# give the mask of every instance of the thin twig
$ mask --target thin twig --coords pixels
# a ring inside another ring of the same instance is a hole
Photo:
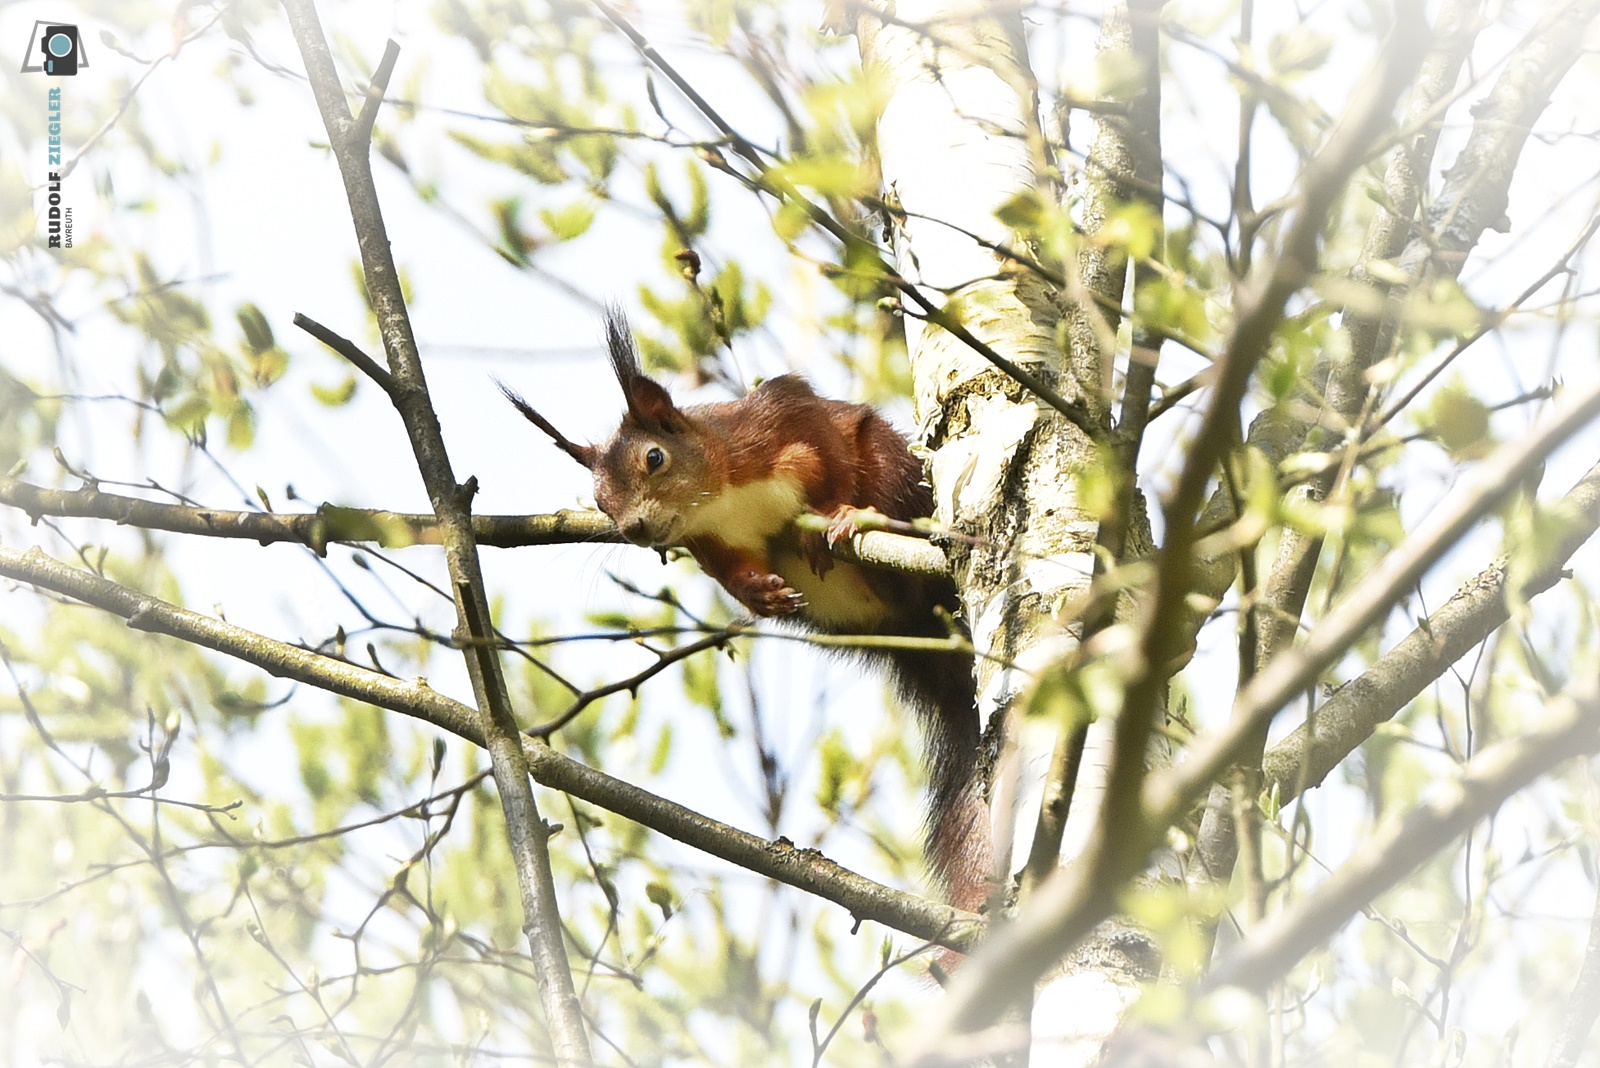
[[[1600,686],[1591,678],[1552,700],[1549,720],[1541,729],[1514,737],[1484,750],[1465,765],[1461,778],[1427,799],[1391,830],[1380,833],[1308,896],[1273,916],[1216,966],[1201,986],[1207,990],[1233,985],[1258,990],[1282,975],[1310,950],[1334,934],[1353,915],[1495,809],[1511,795],[1569,758],[1600,749]]]
[[[917,305],[918,310],[904,309],[907,313],[941,327],[1072,422],[1093,441],[1105,440],[1105,431],[1082,405],[1068,400],[1041,377],[1011,361],[974,335],[942,307],[934,304],[920,289],[899,275],[882,257],[879,250],[773,173],[755,146],[738,133],[624,17],[603,0],[590,0],[619,29],[656,69],[660,70],[728,140],[733,151],[758,171],[754,177],[741,175],[723,160],[718,168],[772,196],[801,208],[812,222],[847,248],[864,254],[879,277]],[[718,155],[708,151],[703,157],[709,165],[718,166]]]
[[[391,374],[352,342],[300,312],[295,312],[293,323],[353,364],[393,398],[394,386]]]
[[[374,124],[385,95],[400,49],[398,43],[391,38],[387,41],[384,53],[371,79],[361,111],[351,132],[351,136],[369,145]]]

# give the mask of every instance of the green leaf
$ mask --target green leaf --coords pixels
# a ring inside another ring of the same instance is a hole
[[[784,201],[773,214],[772,223],[775,233],[786,242],[792,242],[798,239],[806,230],[810,224],[810,216],[801,205],[794,201]]]
[[[1135,291],[1136,311],[1139,321],[1180,332],[1186,337],[1201,341],[1208,339],[1213,333],[1206,292],[1182,279],[1145,274]]]
[[[329,540],[375,542],[385,547],[407,546],[415,542],[414,532],[404,521],[388,513],[376,513],[324,503],[318,510],[327,520]],[[361,564],[359,556],[354,562]]]
[[[645,889],[647,899],[661,911],[664,919],[671,919],[674,910],[672,893],[669,887],[658,881],[651,881],[646,884]]]
[[[1458,339],[1468,337],[1477,331],[1485,322],[1485,314],[1454,279],[1437,279],[1424,289],[1411,293],[1406,303],[1405,321],[1407,325],[1425,332],[1430,340]]]
[[[265,388],[279,380],[287,370],[289,361],[288,353],[280,347],[274,346],[259,352],[246,352],[245,355],[250,365],[252,378],[257,386]]]
[[[1161,235],[1162,223],[1154,209],[1142,202],[1133,202],[1121,206],[1110,213],[1094,236],[1098,243],[1122,249],[1130,258],[1141,260],[1149,258],[1156,248]]]
[[[1478,458],[1491,451],[1496,443],[1490,431],[1490,411],[1484,403],[1470,393],[1462,383],[1454,382],[1437,391],[1425,409],[1417,415],[1417,422],[1424,433],[1442,446],[1457,460]]]
[[[1032,229],[1038,227],[1047,215],[1037,193],[1031,190],[1027,190],[1015,194],[1000,205],[995,212],[996,218],[1005,225],[1016,230]]]
[[[253,303],[246,303],[237,309],[236,316],[250,351],[254,354],[261,354],[274,347],[274,336],[270,325],[258,306]]]
[[[321,403],[330,407],[338,407],[347,404],[354,396],[357,386],[356,375],[352,374],[339,384],[331,387],[325,387],[313,382],[310,387],[313,396]]]
[[[776,169],[779,175],[795,185],[812,189],[826,196],[855,196],[868,192],[873,184],[872,175],[853,158],[830,155],[813,155],[795,159]]]
[[[701,654],[690,657],[682,662],[684,690],[686,697],[696,705],[716,711],[722,708],[717,660],[713,657]]]
[[[677,214],[661,183],[659,170],[654,162],[650,162],[645,165],[643,175],[646,197],[661,210],[667,214]]]
[[[1279,782],[1274,782],[1269,789],[1261,792],[1258,798],[1258,802],[1263,818],[1269,822],[1276,822],[1279,818],[1282,808]]]
[[[564,207],[557,209],[543,209],[540,213],[542,220],[554,239],[558,241],[566,241],[574,239],[586,232],[594,220],[596,212],[593,200],[581,199]]]
[[[1368,274],[1374,280],[1392,285],[1408,285],[1411,281],[1411,275],[1395,261],[1386,259],[1374,259],[1366,262],[1365,267]]]
[[[212,411],[210,401],[205,396],[198,394],[191,394],[163,412],[166,422],[175,429],[192,434],[203,428],[205,421]]]
[[[558,160],[552,144],[542,142],[510,144],[487,141],[459,131],[451,131],[449,136],[471,151],[489,161],[506,165],[544,185],[556,185],[566,181],[570,176]]]
[[[691,158],[685,162],[685,172],[690,185],[690,209],[680,218],[685,236],[691,239],[703,236],[709,228],[711,206],[704,166]]]
[[[1331,36],[1311,29],[1303,24],[1276,35],[1268,43],[1267,58],[1272,68],[1281,74],[1298,74],[1318,69],[1325,64],[1332,49],[1333,41]]]
[[[843,792],[843,785],[852,772],[855,761],[844,741],[837,731],[829,731],[821,740],[818,750],[820,769],[816,798],[818,805],[826,812],[832,814],[838,812]]]
[[[314,802],[322,800],[333,787],[334,781],[323,758],[330,749],[327,730],[319,725],[298,721],[290,723],[290,732],[298,753],[300,779]]]
[[[240,450],[248,449],[253,444],[255,432],[255,417],[253,407],[247,403],[240,401],[229,415],[227,423],[227,441],[231,447]]]
[[[674,735],[671,724],[667,722],[658,734],[657,741],[650,756],[647,766],[649,773],[653,776],[661,774],[665,769],[671,753],[673,739]]]
[[[1082,672],[1054,666],[1042,676],[1027,697],[1024,709],[1027,716],[1047,718],[1064,732],[1075,730],[1092,719],[1091,706],[1082,689]]]
[[[1533,501],[1533,486],[1518,491],[1504,511],[1505,537],[1507,557],[1507,599],[1514,611],[1526,602],[1520,591],[1536,577],[1563,563],[1559,549],[1575,530],[1582,530],[1586,521],[1583,510],[1560,498],[1547,503]],[[1575,642],[1576,649],[1586,647]]]

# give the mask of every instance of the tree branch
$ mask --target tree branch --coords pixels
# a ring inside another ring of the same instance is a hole
[[[357,117],[351,135],[370,146],[371,134],[377,115],[385,96],[400,49],[398,43],[391,38],[386,43],[385,51],[369,84],[361,112]]]
[[[1448,104],[1461,68],[1483,23],[1480,0],[1453,0],[1442,9],[1434,27],[1435,46],[1424,63],[1402,129],[1414,131],[1392,153],[1384,181],[1385,201],[1376,211],[1351,280],[1369,292],[1384,312],[1349,316],[1350,357],[1331,366],[1319,405],[1368,436],[1413,400],[1458,355],[1560,272],[1595,232],[1594,220],[1554,266],[1525,290],[1505,311],[1459,344],[1377,417],[1369,410],[1374,398],[1364,372],[1389,354],[1400,315],[1400,296],[1427,274],[1456,278],[1484,229],[1483,218],[1503,216],[1514,168],[1534,122],[1548,105],[1555,87],[1577,60],[1583,27],[1598,7],[1590,0],[1568,3],[1545,14],[1518,44],[1485,104],[1474,109],[1474,129],[1450,172],[1425,229],[1415,223],[1442,123],[1441,108]],[[1318,533],[1287,530],[1267,589],[1262,616],[1263,655],[1268,658],[1293,640],[1324,541]],[[1348,712],[1341,703],[1333,719],[1344,741],[1323,751],[1341,758],[1457,658],[1415,654],[1433,646],[1424,639],[1408,648],[1404,656],[1374,668],[1357,680],[1363,690],[1383,681],[1409,680],[1397,705],[1384,699]],[[1226,882],[1232,870],[1236,840],[1225,788],[1214,786],[1196,846],[1205,863],[1195,869],[1200,876]],[[1326,498],[1348,467],[1340,465],[1316,476],[1306,490],[1315,499]],[[1239,773],[1258,781],[1257,762],[1265,741],[1265,726],[1240,759]],[[1377,264],[1399,258],[1408,284],[1394,286],[1372,275]],[[1329,769],[1318,760],[1293,774],[1309,773],[1318,783]],[[1290,786],[1284,778],[1267,771],[1264,785]],[[1315,429],[1306,424],[1297,436],[1304,441]],[[1267,758],[1281,767],[1284,752]]]
[[[975,943],[984,929],[982,918],[872,881],[784,838],[772,842],[722,823],[573,760],[538,739],[524,738],[520,743],[533,778],[543,786],[569,794],[730,863],[842,906],[858,921],[878,922],[912,936],[963,951]],[[35,547],[23,553],[0,546],[0,575],[72,598],[128,620],[130,627],[179,639],[254,665],[272,674],[412,717],[482,747],[485,739],[474,709],[430,688],[295,646],[160,600],[55,560]]]
[[[1583,51],[1586,32],[1600,10],[1600,0],[1567,0],[1545,11],[1519,45],[1489,96],[1474,109],[1475,123],[1465,146],[1445,175],[1445,184],[1433,203],[1426,232],[1415,236],[1402,258],[1401,268],[1412,275],[1419,260],[1429,258],[1434,269],[1455,278],[1485,229],[1506,230],[1510,184],[1524,144],[1557,87]]]
[[[392,376],[354,343],[300,312],[295,312],[293,319],[293,324],[323,343],[327,347],[345,358],[393,398],[396,391]]]
[[[1600,749],[1600,686],[1592,677],[1555,698],[1548,721],[1540,730],[1500,742],[1467,762],[1460,778],[1428,798],[1389,831],[1379,833],[1317,889],[1264,922],[1212,970],[1201,989],[1210,990],[1230,985],[1260,990],[1284,974],[1307,953],[1332,936],[1351,917],[1501,805],[1511,795],[1571,757]]]
[[[88,487],[76,490],[49,489],[0,475],[0,503],[20,509],[35,521],[42,516],[98,518],[140,528],[212,537],[247,539],[263,545],[280,542],[304,544],[323,556],[329,543],[373,543],[385,547],[441,543],[442,535],[437,515],[351,508],[324,502],[314,512],[296,513],[232,510],[162,503]],[[610,518],[597,511],[563,510],[545,515],[474,515],[471,522],[478,544],[499,547],[584,543],[623,543]]]
[[[1574,988],[1569,998],[1561,1031],[1546,1060],[1546,1068],[1574,1068],[1585,1048],[1588,1036],[1600,1011],[1600,894],[1597,894],[1588,943]]]
[[[1474,485],[1441,504],[1405,542],[1391,553],[1316,626],[1305,643],[1276,657],[1243,689],[1228,727],[1196,741],[1183,762],[1146,783],[1133,803],[1118,811],[1116,821],[1103,820],[1084,862],[1058,870],[1010,925],[997,929],[954,979],[947,1000],[948,1017],[921,1048],[932,1052],[947,1034],[981,1027],[1025,984],[1031,984],[1116,906],[1118,888],[1142,869],[1167,832],[1246,746],[1259,725],[1318,679],[1365,632],[1409,593],[1428,568],[1550,453],[1600,411],[1600,382],[1568,400],[1526,438],[1501,446],[1478,470]]]
[[[1392,151],[1383,180],[1384,199],[1371,219],[1359,259],[1350,278],[1370,291],[1380,304],[1391,301],[1402,291],[1373,275],[1373,268],[1400,255],[1410,243],[1420,238],[1415,216],[1429,185],[1428,179],[1443,122],[1442,108],[1449,105],[1461,70],[1484,23],[1482,15],[1483,0],[1451,0],[1441,9],[1432,29],[1433,45],[1419,72],[1401,129],[1409,132]],[[1331,399],[1342,416],[1353,416],[1364,391],[1363,372],[1387,355],[1398,319],[1396,303],[1388,303],[1388,314],[1377,316],[1355,314],[1350,325],[1351,357],[1331,373],[1336,395]]]
[[[1188,452],[1176,486],[1164,508],[1166,537],[1157,559],[1156,592],[1145,620],[1139,668],[1128,688],[1118,721],[1105,803],[1101,811],[1102,842],[1115,842],[1109,823],[1137,811],[1150,737],[1172,665],[1184,654],[1189,630],[1183,624],[1185,600],[1193,589],[1195,525],[1205,489],[1227,446],[1238,439],[1239,406],[1252,373],[1283,317],[1286,300],[1313,277],[1318,259],[1317,242],[1332,206],[1390,116],[1394,102],[1421,62],[1415,43],[1427,32],[1419,2],[1398,5],[1395,23],[1374,76],[1365,83],[1344,118],[1300,176],[1297,214],[1285,237],[1280,255],[1246,287],[1240,298],[1240,310],[1218,366],[1210,404]]]
[[[1326,406],[1348,426],[1359,421],[1366,398],[1365,371],[1386,353],[1397,316],[1396,292],[1368,272],[1378,261],[1387,261],[1404,249],[1423,190],[1442,123],[1438,108],[1450,97],[1480,25],[1481,0],[1450,0],[1436,19],[1432,34],[1433,46],[1423,61],[1400,128],[1417,132],[1401,141],[1391,155],[1384,182],[1387,204],[1379,207],[1369,227],[1361,258],[1351,273],[1354,281],[1371,292],[1377,302],[1393,301],[1389,315],[1350,319],[1351,355],[1341,360],[1325,360]],[[1245,623],[1255,631],[1250,645],[1258,667],[1291,644],[1297,632],[1324,543],[1322,532],[1285,526],[1275,560]],[[1203,862],[1192,869],[1192,879],[1227,884],[1233,871],[1238,845],[1233,796],[1239,788],[1250,798],[1258,797],[1261,755],[1266,742],[1266,724],[1262,724],[1229,774],[1212,787],[1195,846]],[[1319,502],[1326,499],[1348,468],[1336,464],[1293,491]]]
[[[1438,244],[1427,230],[1450,224],[1458,216],[1480,220],[1490,215],[1490,205],[1501,205],[1492,218],[1497,222],[1503,216],[1516,160],[1536,118],[1547,104],[1557,80],[1575,61],[1568,48],[1583,39],[1572,27],[1593,18],[1597,0],[1569,0],[1543,14],[1507,60],[1506,70],[1490,94],[1492,115],[1475,108],[1474,128],[1435,201],[1428,229],[1412,227],[1400,264],[1407,276],[1417,278],[1421,260],[1427,259]],[[1258,417],[1251,425],[1247,442],[1277,461],[1302,448],[1313,426],[1269,412]],[[1386,177],[1386,194],[1397,209],[1406,202],[1421,203],[1421,188],[1413,201],[1405,173],[1414,161],[1420,182],[1428,171],[1421,156],[1410,156],[1397,173],[1393,163]],[[1399,213],[1383,209],[1375,220],[1367,242],[1368,251],[1390,250],[1401,235]],[[1457,224],[1452,253],[1437,258],[1434,267],[1455,278],[1484,227],[1471,231],[1472,245],[1460,244],[1469,231]],[[1218,598],[1234,580],[1231,561],[1204,562],[1200,593]],[[1229,502],[1220,491],[1207,504],[1203,524],[1212,527],[1226,521]],[[1435,121],[1435,110],[1423,110],[1423,121],[1410,127],[1412,137],[1427,137]],[[1424,66],[1424,77],[1444,79],[1447,70],[1442,54]],[[1383,426],[1397,413],[1400,403],[1393,403],[1371,425]],[[1365,344],[1370,354],[1384,351],[1375,338]],[[1461,0],[1454,0],[1441,16],[1456,14]],[[1467,15],[1462,15],[1456,32],[1467,33]],[[1420,386],[1408,392],[1402,402],[1413,400]]]
[[[1129,81],[1125,116],[1103,116],[1087,170],[1104,177],[1091,182],[1085,209],[1085,230],[1093,235],[1111,211],[1135,198],[1149,206],[1159,227],[1162,185],[1159,2],[1131,0],[1125,10],[1117,9],[1103,22],[1099,53],[1104,63],[1137,69],[1138,77]],[[1111,442],[1117,482],[1113,507],[1097,525],[1094,579],[1102,579],[1109,568],[1124,561],[1138,493],[1137,468],[1160,352],[1160,339],[1154,339],[1136,321],[1120,405],[1120,418]],[[1025,892],[1042,882],[1056,866],[1089,738],[1089,724],[1084,722],[1059,738],[1048,768],[1024,876]],[[1121,310],[1128,264],[1125,252],[1087,240],[1079,256],[1079,278],[1100,307]],[[1116,597],[1095,600],[1081,623],[1080,649],[1115,620]],[[1086,351],[1098,351],[1097,331],[1080,308],[1066,320],[1075,345]],[[1134,307],[1152,272],[1139,263],[1134,268]],[[1164,253],[1164,239],[1153,255],[1158,261]],[[1102,352],[1102,364],[1109,367],[1111,354]],[[1114,330],[1114,319],[1104,325]]]
[[[470,521],[470,504],[476,482],[457,483],[430,398],[370,167],[370,114],[352,119],[312,0],[283,0],[344,184],[360,250],[365,284],[386,347],[393,387],[389,393],[404,424],[418,468],[439,522],[461,633],[468,639],[463,650],[504,815],[521,893],[524,922],[541,1001],[558,1065],[574,1067],[590,1063],[590,1046],[566,954],[548,844],[552,830],[539,816],[499,660],[493,647],[491,614]],[[394,57],[388,53],[374,83],[386,81]]]
[[[264,545],[281,541],[306,545],[323,557],[329,543],[353,544],[372,543],[388,548],[442,542],[441,525],[434,515],[351,508],[323,502],[310,514],[233,510],[160,503],[90,487],[74,490],[50,489],[0,475],[0,503],[18,508],[35,521],[42,516],[99,518],[134,527],[213,537],[248,539]],[[628,544],[608,516],[593,510],[562,510],[544,515],[472,515],[471,522],[476,544],[503,548],[565,544]],[[868,530],[831,546],[837,558],[911,574],[947,576],[950,568],[943,550],[926,539],[884,530]],[[803,516],[795,521],[797,527],[825,532],[829,523],[823,517]]]
[[[759,152],[718,113],[634,27],[604,0],[590,0],[631,41],[651,65],[659,69],[726,138],[740,157],[757,170],[755,177],[738,176],[774,198],[800,207],[811,221],[851,251],[860,253],[881,279],[912,301],[918,310],[901,307],[907,313],[941,327],[1016,382],[1053,408],[1093,440],[1104,440],[1105,432],[1086,408],[1065,398],[1043,378],[1010,360],[975,335],[945,309],[935,303],[884,261],[879,249],[848,228],[781,178],[774,175]],[[718,169],[738,175],[724,160]],[[719,166],[712,158],[706,162]]]
[[[1316,711],[1316,715],[1268,750],[1263,759],[1263,790],[1274,791],[1284,802],[1317,785],[1384,722],[1392,718],[1449,667],[1509,619],[1508,599],[1525,601],[1553,586],[1562,577],[1565,564],[1600,527],[1600,467],[1597,463],[1562,499],[1537,505],[1548,516],[1564,516],[1559,537],[1547,551],[1547,565],[1512,589],[1506,560],[1499,560],[1461,585],[1454,596],[1356,678],[1341,686]]]

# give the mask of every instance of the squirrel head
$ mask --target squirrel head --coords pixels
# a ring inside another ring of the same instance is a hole
[[[606,341],[611,365],[628,409],[618,429],[601,445],[575,445],[511,389],[497,382],[502,392],[525,417],[547,434],[559,448],[593,473],[596,502],[624,536],[636,544],[661,548],[676,544],[684,525],[684,513],[715,492],[701,429],[691,417],[677,407],[664,387],[643,373],[631,331],[623,313],[613,305],[605,313]]]

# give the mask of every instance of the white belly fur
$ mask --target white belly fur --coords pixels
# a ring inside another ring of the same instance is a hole
[[[713,536],[729,546],[750,549],[764,549],[769,539],[781,532],[792,520],[807,510],[802,486],[793,479],[768,479],[730,488],[685,510],[682,537]]]
[[[806,603],[805,614],[828,628],[843,631],[871,632],[889,615],[890,608],[865,581],[859,566],[836,561],[823,578],[818,578],[804,560],[789,552],[781,552],[773,558],[774,571],[784,577],[788,584],[802,595]]]
[[[685,511],[681,537],[711,536],[732,547],[767,550],[771,539],[783,533],[792,520],[807,510],[802,486],[793,479],[768,479],[731,488]],[[781,551],[771,559],[772,569],[803,595],[807,605],[806,614],[824,626],[842,631],[872,631],[891,611],[863,578],[858,566],[837,561],[824,578],[818,578],[805,561],[791,551]]]

